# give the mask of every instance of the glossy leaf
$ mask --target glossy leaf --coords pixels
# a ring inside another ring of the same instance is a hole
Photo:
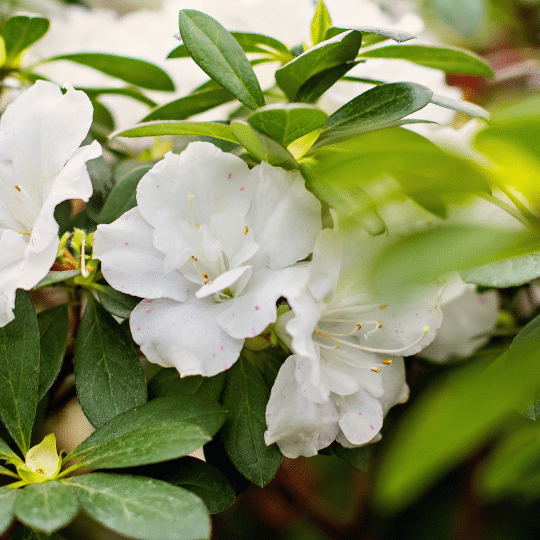
[[[38,395],[38,401],[40,401],[55,381],[60,371],[62,365],[67,344],[69,323],[68,308],[67,304],[63,304],[41,312],[37,316],[40,334],[40,365]]]
[[[331,18],[327,8],[323,0],[319,0],[311,24],[310,32],[312,45],[316,45],[326,39],[325,37],[328,29],[332,26]]]
[[[290,152],[283,146],[265,134],[251,127],[246,121],[240,120],[235,120],[231,122],[231,129],[238,142],[244,146],[250,155],[258,162],[264,161],[274,166],[292,170],[298,168],[298,164]]]
[[[214,401],[218,401],[221,395],[225,380],[225,372],[220,373],[212,377],[205,377],[198,375],[180,378],[178,371],[174,368],[163,368],[153,377],[148,386],[149,396],[152,399],[156,397],[184,395],[194,395],[200,398],[206,398]]]
[[[457,49],[443,48],[424,45],[392,45],[381,47],[360,53],[361,58],[377,58],[400,59],[407,60],[420,65],[441,70],[450,73],[458,73],[468,75],[487,77],[493,77],[494,75],[490,67],[482,60],[471,53]]]
[[[390,83],[374,87],[361,94],[347,103],[330,116],[323,131],[312,148],[314,148],[353,137],[362,133],[379,129],[421,109],[431,102],[432,92],[428,87],[415,83]]]
[[[250,114],[247,119],[250,125],[258,130],[267,134],[283,146],[287,147],[290,143],[308,133],[323,126],[328,118],[326,114],[315,106],[296,104],[282,104],[270,105],[259,109]]]
[[[166,72],[154,64],[143,60],[110,54],[88,52],[90,53],[80,53],[59,55],[42,61],[45,62],[51,62],[63,60],[81,64],[90,67],[108,75],[122,80],[136,86],[152,90],[171,91],[175,91],[174,83]]]
[[[113,317],[97,302],[92,297],[87,304],[79,330],[75,347],[75,373],[78,399],[85,414],[94,427],[98,427],[121,413],[146,402],[147,396],[145,377],[130,340]]]
[[[238,100],[249,108],[254,109],[264,105],[264,98],[257,78],[243,50],[231,34],[219,23],[209,16],[194,10],[181,10],[179,14],[179,27],[183,42],[194,61],[213,79],[234,95]]]
[[[109,194],[101,211],[99,217],[99,223],[110,224],[127,211],[136,206],[136,189],[140,179],[153,167],[149,165],[143,165],[134,169],[119,179]]]
[[[5,23],[2,29],[2,37],[4,41],[6,56],[6,64],[13,62],[26,49],[41,38],[48,31],[49,25],[49,20],[41,17],[20,15],[9,18]]]
[[[473,103],[461,100],[458,100],[439,95],[433,95],[431,99],[431,103],[446,108],[464,113],[472,117],[479,118],[488,121],[490,120],[490,113],[483,108]]]
[[[50,271],[41,282],[36,285],[33,289],[36,289],[64,281],[73,277],[80,275],[80,270],[69,270],[65,271]]]
[[[361,34],[355,30],[350,30],[320,43],[302,54],[287,64],[275,71],[277,85],[283,90],[290,101],[297,101],[296,95],[303,84],[315,75],[330,68],[353,61],[356,57],[361,43]]]
[[[18,490],[8,489],[0,489],[0,535],[3,534],[12,522],[14,517],[13,507],[18,494]]]
[[[225,449],[229,458],[238,471],[252,482],[262,487],[270,481],[276,473],[281,461],[281,453],[275,444],[266,447],[264,440],[264,434],[266,427],[265,412],[270,393],[260,373],[251,363],[241,356],[229,371],[223,397],[223,405],[228,411],[227,420],[222,431],[222,438]]]
[[[128,319],[132,311],[141,300],[140,298],[125,294],[108,286],[103,286],[103,288],[98,291],[98,297],[102,305],[108,312],[117,317],[120,317],[124,319]]]
[[[162,481],[144,477],[103,473],[94,473],[88,475],[71,478],[61,482],[75,489],[85,513],[110,529],[128,537],[144,540],[198,540],[210,538],[210,522],[207,510],[201,500],[191,492]]]
[[[30,439],[36,411],[37,401],[40,354],[39,329],[36,315],[28,292],[17,290],[14,314],[16,318],[0,329],[0,418],[13,439],[24,454],[30,449]]]
[[[169,135],[178,136],[206,136],[213,137],[231,142],[238,143],[230,127],[226,125],[218,123],[202,122],[161,121],[160,121],[155,121],[140,124],[132,128],[121,130],[113,133],[108,137],[113,138],[118,136],[127,137],[140,137]]]
[[[14,511],[17,518],[28,526],[44,532],[50,533],[68,524],[78,512],[80,507],[78,499],[74,496],[74,492],[69,486],[56,482],[35,483],[25,487],[19,494],[14,506]]]
[[[386,39],[390,39],[399,43],[405,42],[415,38],[416,36],[405,31],[367,26],[354,27],[354,28],[362,33],[362,47],[369,46]]]
[[[126,467],[159,462],[180,457],[198,448],[210,440],[223,424],[226,414],[223,408],[216,402],[192,396],[183,395],[158,398],[136,408],[118,415],[93,433],[74,450],[66,459],[80,459],[79,466],[84,467],[101,467],[105,468]]]

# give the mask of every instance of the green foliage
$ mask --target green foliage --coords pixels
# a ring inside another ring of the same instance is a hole
[[[179,27],[183,42],[193,60],[213,79],[235,96],[238,100],[249,108],[254,109],[264,105],[264,98],[257,78],[248,60],[237,41],[223,26],[209,16],[194,10],[181,10],[179,14]]]
[[[206,508],[200,499],[189,491],[162,481],[143,477],[102,473],[95,473],[73,478],[61,482],[75,489],[83,510],[91,517],[114,531],[132,538],[144,540],[200,540],[210,537],[210,522]]]
[[[367,47],[388,39],[401,43],[415,38],[416,36],[406,31],[365,26],[354,27],[362,33],[362,48]]]
[[[0,459],[3,460],[15,460],[20,459],[15,452],[13,452],[9,446],[1,439],[0,440]]]
[[[36,314],[28,293],[18,289],[16,297],[14,314],[16,318],[0,329],[0,418],[14,440],[24,454],[30,449],[30,439],[36,411],[39,379],[40,337]]]
[[[482,266],[461,271],[460,273],[464,281],[490,287],[509,287],[522,285],[530,280],[540,277],[540,253],[531,253],[518,257],[508,258],[503,260],[492,262]]]
[[[144,374],[130,340],[112,316],[97,302],[93,298],[89,298],[79,330],[75,347],[75,373],[78,397],[81,407],[89,421],[97,428],[120,413],[144,403],[148,399]]]
[[[347,72],[358,64],[358,62],[350,62],[338,65],[322,71],[305,81],[297,91],[295,99],[300,102],[311,103],[315,102],[329,89],[344,76]]]
[[[332,21],[327,8],[323,0],[319,0],[311,24],[310,32],[312,45],[316,45],[325,40],[327,31],[332,25]]]
[[[270,481],[276,473],[281,461],[281,453],[275,444],[266,447],[263,434],[266,429],[265,412],[270,393],[260,372],[247,360],[242,355],[227,373],[227,380],[223,397],[223,404],[228,411],[227,420],[223,428],[222,435],[223,444],[229,458],[238,471],[252,482],[262,487]]]
[[[64,537],[56,533],[51,534],[45,533],[38,531],[26,526],[20,525],[15,531],[11,538],[14,540],[64,540]]]
[[[20,54],[45,35],[49,27],[49,22],[46,18],[20,15],[12,17],[6,21],[2,29],[1,35],[4,41],[6,55],[5,64],[10,64],[16,62]]]
[[[103,286],[98,292],[98,297],[103,307],[111,314],[121,318],[128,319],[132,311],[141,300],[140,298],[125,294],[108,286]]]
[[[180,378],[178,371],[173,368],[163,368],[152,379],[149,383],[148,388],[149,396],[151,399],[164,396],[193,395],[200,398],[218,401],[221,395],[224,386],[226,375],[224,372],[211,377],[204,377],[199,375]]]
[[[0,489],[0,534],[3,534],[9,526],[13,520],[14,514],[13,508],[18,492],[14,490],[6,489]]]
[[[461,100],[458,100],[439,95],[433,95],[431,99],[431,103],[446,108],[458,111],[466,114],[470,116],[482,119],[488,121],[490,120],[490,113],[476,104]]]

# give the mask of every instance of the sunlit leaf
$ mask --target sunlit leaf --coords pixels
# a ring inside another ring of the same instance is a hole
[[[325,40],[327,31],[332,25],[332,21],[327,8],[323,0],[319,0],[317,4],[314,16],[311,23],[310,33],[312,45],[316,45]]]
[[[5,62],[8,64],[13,61],[26,49],[41,38],[48,30],[49,26],[49,22],[46,18],[31,16],[20,15],[9,18],[3,26],[1,34],[4,42],[6,57]]]
[[[213,137],[231,142],[238,142],[234,136],[230,127],[226,125],[217,123],[204,122],[170,121],[154,121],[140,124],[132,128],[117,131],[111,134],[110,139],[118,136],[125,137],[135,137],[158,136],[168,135],[183,136],[208,136]]]

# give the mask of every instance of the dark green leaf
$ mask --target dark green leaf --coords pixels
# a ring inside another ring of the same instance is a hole
[[[242,352],[243,357],[248,360],[253,365],[257,367],[266,383],[269,390],[271,389],[277,376],[278,371],[283,363],[290,354],[288,350],[273,347],[257,351],[255,351],[244,348]]]
[[[134,169],[119,179],[111,191],[103,207],[99,216],[99,222],[107,224],[112,223],[124,213],[137,205],[136,198],[136,189],[140,179],[153,167],[149,165],[144,165]]]
[[[42,399],[56,379],[61,368],[67,344],[69,321],[67,304],[63,304],[39,313],[37,317],[40,333],[40,365],[38,395],[38,402]]]
[[[32,529],[21,524],[15,531],[10,540],[64,540],[64,537],[57,533],[49,534],[40,532]]]
[[[102,53],[77,53],[71,54],[60,55],[41,61],[44,62],[50,62],[63,60],[69,61],[87,66],[124,81],[135,86],[152,90],[171,91],[175,90],[174,83],[166,72],[154,64],[143,60],[127,57]]]
[[[235,493],[231,485],[222,473],[216,468],[208,463],[192,457],[187,456],[172,463],[170,468],[163,471],[166,475],[162,478],[172,484],[182,487],[191,491],[201,498],[205,503],[211,515],[221,512],[231,505],[235,497]]]
[[[35,289],[43,287],[69,279],[78,275],[80,275],[80,270],[68,270],[66,271],[50,271],[41,282],[37,284],[34,288]]]
[[[39,329],[35,312],[28,293],[17,290],[14,314],[16,318],[0,329],[0,417],[11,436],[25,455],[30,447],[30,439],[36,411],[40,356]]]
[[[345,448],[337,443],[333,450],[334,454],[353,468],[364,471],[368,471],[371,462],[373,451],[373,445],[367,445],[356,448]]]
[[[206,443],[219,430],[225,419],[226,414],[223,408],[216,402],[192,396],[183,395],[157,398],[133,410],[120,414],[94,432],[69,455],[67,459],[81,459],[80,465],[86,467],[100,467],[109,468],[134,466],[163,461],[183,456]]]
[[[200,398],[207,398],[214,401],[218,401],[224,385],[226,373],[222,372],[212,377],[205,377],[197,375],[180,378],[178,371],[173,368],[163,368],[153,377],[148,386],[149,396],[152,399],[156,397],[182,395],[195,395]]]
[[[235,120],[230,123],[232,131],[237,140],[243,145],[251,156],[258,162],[264,161],[274,166],[290,170],[297,169],[298,165],[291,153],[284,147],[263,133],[251,127],[246,121],[240,120]]]
[[[230,127],[221,123],[199,122],[164,121],[155,121],[140,124],[132,128],[121,130],[113,133],[108,137],[113,138],[118,136],[127,137],[135,137],[158,136],[168,135],[181,136],[207,136],[225,140],[231,142],[238,143]]]
[[[142,119],[142,122],[157,120],[183,120],[193,115],[201,113],[218,106],[233,100],[234,96],[228,91],[222,88],[211,88],[194,92],[186,96],[161,106],[150,113]]]
[[[327,31],[332,25],[331,17],[323,0],[319,0],[317,4],[316,10],[313,18],[311,24],[310,32],[312,45],[316,45],[325,40]]]
[[[370,89],[351,100],[330,116],[324,129],[314,145],[313,148],[353,137],[362,133],[379,129],[421,109],[430,103],[433,93],[428,87],[415,83],[391,83],[380,85]]]
[[[278,86],[283,90],[290,101],[297,101],[296,95],[303,84],[315,75],[330,68],[353,61],[356,57],[361,43],[361,34],[355,30],[350,30],[320,43],[277,70],[275,74]]]
[[[273,57],[276,57],[284,59],[292,59],[293,57],[287,46],[280,41],[276,39],[266,35],[256,33],[244,32],[230,32],[246,53],[250,53],[267,54]]]
[[[7,20],[2,29],[2,35],[4,42],[6,54],[6,63],[8,64],[13,61],[26,49],[41,38],[48,30],[49,26],[49,21],[43,17],[21,16],[14,16]]]
[[[20,492],[14,506],[14,511],[17,518],[28,526],[44,532],[50,533],[68,524],[79,511],[80,505],[71,488],[58,482],[35,483],[26,487]]]
[[[180,45],[176,47],[168,54],[166,58],[168,59],[183,58],[189,58],[190,56],[184,44],[180,44]]]
[[[487,77],[493,77],[494,75],[491,69],[484,61],[467,51],[456,49],[445,48],[423,45],[392,45],[374,49],[361,53],[361,58],[379,58],[400,59],[407,60],[420,65],[441,70],[450,73],[459,73],[469,75]]]
[[[223,402],[228,411],[227,420],[223,428],[222,435],[224,446],[231,461],[238,471],[252,482],[262,487],[272,479],[278,470],[281,460],[281,453],[275,444],[266,447],[264,440],[264,434],[266,427],[265,412],[270,393],[259,371],[248,361],[241,356],[228,372],[227,383],[224,391]]]
[[[106,310],[113,315],[126,319],[128,319],[132,311],[141,300],[140,298],[125,294],[108,286],[103,286],[103,289],[98,291],[98,296],[101,303]]]
[[[159,480],[136,476],[101,473],[88,474],[62,481],[76,489],[83,509],[89,516],[111,529],[127,537],[145,540],[198,540],[210,538],[210,522],[207,510],[201,500],[191,492]]]
[[[90,298],[86,307],[79,330],[75,347],[75,373],[78,399],[85,414],[94,427],[99,427],[118,414],[144,403],[148,399],[144,374],[130,340],[113,317],[94,299]]]
[[[245,54],[237,41],[222,25],[209,16],[194,10],[181,10],[179,14],[179,27],[183,42],[194,61],[213,79],[234,95],[241,102],[249,108],[254,109],[264,105],[264,98],[257,78]]]
[[[473,103],[461,100],[458,100],[439,95],[433,95],[431,99],[431,103],[446,108],[464,113],[470,116],[488,121],[490,120],[490,113],[481,107]]]
[[[9,460],[16,459],[14,460],[20,459],[14,451],[6,444],[4,440],[0,439],[0,460]]]
[[[8,527],[12,523],[14,515],[13,508],[18,491],[13,489],[0,489],[0,535],[3,534]]]
[[[93,117],[92,129],[98,136],[104,137],[113,130],[114,130],[115,124],[114,118],[108,108],[96,99],[92,99],[93,112],[94,110]]]
[[[122,95],[128,97],[152,107],[156,107],[156,103],[153,100],[149,98],[136,88],[128,87],[122,88],[78,87],[76,89],[84,91],[89,97],[92,100],[101,95]]]
[[[282,104],[270,105],[259,109],[250,114],[247,119],[251,126],[265,133],[285,147],[295,140],[310,132],[323,126],[328,117],[325,113],[316,107],[304,104],[298,104]]]

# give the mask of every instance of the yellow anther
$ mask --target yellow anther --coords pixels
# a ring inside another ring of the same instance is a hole
[[[195,195],[193,193],[189,193],[188,196],[189,200],[192,201],[194,200]]]
[[[380,310],[384,309],[388,307],[388,304],[382,304],[379,308]]]
[[[356,325],[358,329],[361,329],[362,327],[362,325],[359,321]]]
[[[380,373],[381,369],[380,371],[380,368],[371,368],[371,371],[376,373]]]
[[[383,327],[383,323],[380,321],[378,321],[377,324],[377,328],[381,328]]]
[[[430,331],[430,327],[428,326],[423,326],[423,328],[422,328],[424,333],[426,333]]]
[[[387,359],[382,361],[382,364],[389,365],[393,363],[393,360],[391,359]]]
[[[249,231],[249,227],[246,225],[243,230],[243,235],[247,235]]]
[[[196,262],[199,260],[193,255],[191,255],[190,258]]]
[[[337,349],[341,348],[341,345],[338,344],[333,348]]]
[[[21,189],[19,185],[15,184],[15,186],[14,186],[17,191],[21,192]]]
[[[199,229],[199,224],[197,223],[195,223],[195,227],[198,231]]]
[[[205,285],[210,283],[209,277],[207,273],[202,273],[202,275],[204,279],[204,283]]]

